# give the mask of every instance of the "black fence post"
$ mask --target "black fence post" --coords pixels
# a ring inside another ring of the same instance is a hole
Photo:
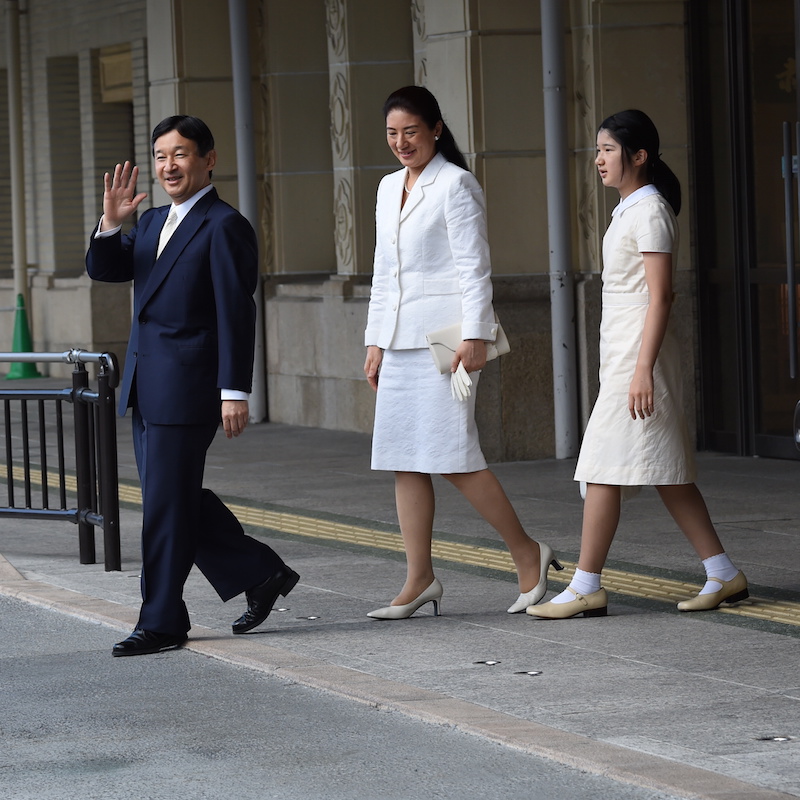
[[[81,564],[96,564],[94,527],[82,517],[84,510],[91,509],[93,495],[89,427],[92,423],[92,408],[81,399],[81,394],[88,388],[88,374],[83,364],[78,362],[73,371],[73,401],[76,461],[76,488],[79,516],[78,520],[79,558]]]
[[[100,510],[103,520],[105,565],[105,571],[121,571],[121,555],[119,519],[118,472],[114,385],[116,374],[111,375],[103,365],[98,376],[98,433],[97,440],[99,444],[98,471],[100,494]]]

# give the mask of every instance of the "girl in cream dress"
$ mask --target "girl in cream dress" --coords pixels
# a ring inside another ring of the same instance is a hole
[[[673,172],[660,160],[658,132],[650,119],[642,111],[630,110],[608,117],[598,129],[596,163],[603,185],[618,189],[621,197],[603,241],[603,284],[600,341],[600,391],[585,433],[574,478],[587,485],[578,568],[567,589],[549,602],[528,608],[528,615],[553,619],[577,616],[604,616],[607,612],[607,593],[601,585],[601,573],[618,524],[622,496],[633,494],[643,485],[655,486],[665,506],[702,560],[708,579],[698,595],[677,605],[681,611],[707,610],[748,597],[747,581],[724,551],[696,484],[694,458],[683,409],[680,355],[670,322],[678,233],[676,216],[680,209],[680,186]]]

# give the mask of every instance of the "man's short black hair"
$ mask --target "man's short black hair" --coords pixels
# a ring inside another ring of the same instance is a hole
[[[151,139],[151,146],[153,153],[156,140],[168,132],[175,130],[183,137],[196,143],[199,156],[203,157],[214,149],[214,139],[210,130],[204,121],[197,117],[185,115],[175,115],[166,118],[159,123],[153,131]]]

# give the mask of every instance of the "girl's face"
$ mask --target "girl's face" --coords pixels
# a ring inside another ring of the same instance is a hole
[[[391,150],[401,163],[413,173],[419,173],[432,159],[436,153],[436,137],[441,134],[442,124],[440,120],[432,130],[421,117],[399,109],[395,109],[389,112],[386,118],[387,141]]]
[[[617,189],[623,199],[634,191],[647,183],[646,174],[647,152],[641,149],[630,158],[620,143],[605,129],[601,129],[597,136],[597,153],[595,161],[602,182],[604,186]]]

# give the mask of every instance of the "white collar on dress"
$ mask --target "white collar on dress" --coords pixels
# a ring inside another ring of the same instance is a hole
[[[654,184],[647,184],[634,191],[623,200],[622,199],[612,211],[612,218],[621,213],[634,204],[645,197],[659,193]]]

